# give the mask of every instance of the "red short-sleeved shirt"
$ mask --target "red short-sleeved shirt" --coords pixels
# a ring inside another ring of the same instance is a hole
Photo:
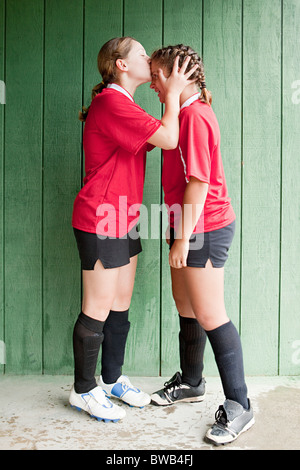
[[[165,200],[169,213],[170,226],[176,228],[180,220],[180,214],[185,190],[191,176],[209,184],[207,196],[202,213],[194,229],[194,233],[209,232],[226,226],[235,220],[235,214],[228,193],[220,150],[220,131],[216,117],[211,107],[198,99],[199,94],[195,94],[181,106],[180,115],[180,134],[178,147],[173,150],[163,151],[163,163],[162,182],[165,196]]]
[[[127,91],[114,84],[110,87],[105,89],[93,99],[85,124],[83,136],[83,145],[85,157],[85,172],[84,185],[78,194],[74,202],[72,221],[72,227],[88,232],[115,237],[123,237],[137,223],[138,209],[142,202],[146,159],[147,141],[160,126],[161,122],[148,114],[136,104]],[[128,211],[133,204],[135,210]]]

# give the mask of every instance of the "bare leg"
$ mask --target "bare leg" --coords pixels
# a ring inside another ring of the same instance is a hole
[[[120,268],[106,269],[103,266],[100,260],[98,260],[95,265],[94,270],[89,271],[87,270],[83,270],[83,293],[82,310],[86,315],[99,321],[105,321],[108,315],[117,292],[117,288]]]
[[[185,273],[184,269],[177,269],[171,267],[172,291],[173,296],[179,315],[183,317],[196,318],[190,301],[188,292],[186,286],[185,277]]]
[[[133,290],[137,264],[138,254],[130,259],[130,264],[126,265],[119,268],[119,273],[116,294],[110,310],[121,311],[129,309]]]
[[[201,325],[206,331],[214,329],[229,321],[229,319],[226,312],[224,300],[224,268],[214,268],[212,265],[210,260],[208,260],[205,268],[200,268],[188,267],[182,268],[185,285],[192,308],[195,315]]]

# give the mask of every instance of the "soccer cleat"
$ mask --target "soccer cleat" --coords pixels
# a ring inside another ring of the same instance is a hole
[[[164,388],[158,391],[151,395],[151,399],[154,404],[161,406],[171,405],[180,402],[200,402],[204,400],[205,396],[205,380],[206,379],[202,378],[198,386],[194,387],[186,383],[182,382],[181,373],[177,372],[169,381],[164,383]]]
[[[220,406],[215,415],[216,419],[215,423],[208,431],[205,437],[215,445],[227,444],[233,441],[242,433],[250,429],[254,422],[253,410],[249,402],[249,410],[244,409],[242,405],[234,401],[226,399],[223,406]]]
[[[119,399],[123,401],[129,405],[129,406],[143,408],[144,406],[149,404],[151,400],[149,395],[137,388],[133,386],[127,376],[121,375],[118,380],[114,383],[110,384],[105,384],[103,381],[102,376],[100,376],[98,384],[102,387],[108,397],[114,397]]]
[[[113,404],[106,396],[104,392],[101,387],[97,386],[90,391],[89,392],[80,394],[75,392],[74,386],[73,386],[70,394],[69,401],[71,407],[74,407],[79,411],[83,410],[99,421],[109,422],[110,421],[116,422],[123,418],[126,414],[125,410],[118,406]]]

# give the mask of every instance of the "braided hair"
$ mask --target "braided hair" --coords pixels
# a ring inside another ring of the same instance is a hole
[[[151,56],[151,61],[155,61],[167,69],[168,73],[171,74],[174,62],[176,57],[179,56],[179,67],[181,67],[186,57],[189,56],[190,60],[187,67],[188,72],[194,65],[198,64],[198,67],[192,75],[191,74],[190,80],[196,80],[195,84],[201,89],[200,101],[205,103],[211,105],[212,99],[211,93],[207,90],[205,81],[204,66],[203,62],[198,53],[194,51],[191,47],[181,44],[173,46],[168,46],[164,47],[153,52]]]

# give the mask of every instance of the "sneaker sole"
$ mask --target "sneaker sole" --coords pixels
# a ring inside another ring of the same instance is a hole
[[[254,424],[256,419],[252,418],[245,426],[236,436],[232,436],[231,433],[226,439],[223,435],[223,439],[221,436],[212,436],[210,435],[210,431],[208,431],[205,437],[211,443],[212,443],[216,446],[225,445],[234,441],[243,433],[250,429]]]
[[[188,403],[192,403],[201,402],[205,399],[205,393],[204,395],[197,397],[193,397],[177,400],[173,402],[169,402],[159,403],[151,398],[151,403],[158,406],[170,406],[175,404],[184,402]]]
[[[99,417],[94,415],[92,415],[86,411],[79,407],[70,404],[70,407],[75,409],[79,412],[83,411],[89,415],[90,417],[94,418],[98,421],[104,421],[105,423],[112,422],[116,422],[120,421],[121,418],[114,419],[104,418]]]
[[[106,397],[110,399],[113,398],[114,398],[121,401],[130,407],[135,408],[143,409],[143,408],[151,402],[151,399],[150,402],[145,404],[145,405],[137,405],[130,403],[126,401],[121,397],[120,397],[113,395],[109,395],[104,389]]]
[[[132,408],[137,408],[142,409],[147,405],[140,405],[142,406],[137,405],[133,405],[133,404],[127,402],[121,398],[117,397],[113,395],[112,395],[108,398],[114,398],[122,401],[123,403]],[[149,404],[148,402],[147,404]]]

